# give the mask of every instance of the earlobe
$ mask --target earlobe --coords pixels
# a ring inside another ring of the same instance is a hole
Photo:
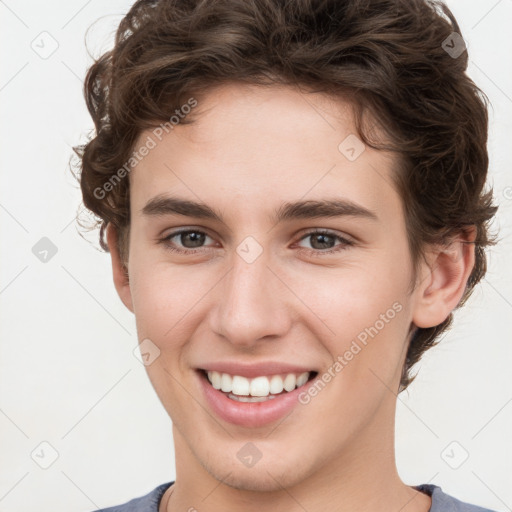
[[[118,294],[124,304],[129,310],[133,312],[133,308],[130,285],[129,280],[129,276],[127,267],[121,258],[118,242],[118,234],[116,229],[112,224],[108,224],[106,231],[107,245],[108,245],[111,257],[113,276],[114,283]]]
[[[474,243],[476,235],[476,230],[474,227],[461,233],[447,245],[437,246],[428,254],[429,263],[423,266],[423,279],[416,287],[417,298],[414,310],[413,322],[417,327],[424,328],[434,327],[442,323],[457,306],[463,296],[466,285],[475,263],[475,248]]]

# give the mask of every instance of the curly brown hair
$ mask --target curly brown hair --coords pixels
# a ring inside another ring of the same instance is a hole
[[[476,262],[459,305],[463,305],[486,271],[485,247],[494,243],[488,226],[497,209],[492,203],[492,191],[484,191],[488,166],[487,141],[488,119],[487,98],[466,74],[468,57],[456,18],[442,1],[419,0],[138,0],[119,24],[113,49],[100,56],[88,70],[84,90],[87,106],[95,124],[95,137],[74,149],[79,158],[79,178],[85,207],[96,216],[101,248],[108,251],[104,232],[109,223],[118,231],[121,256],[127,261],[130,218],[129,181],[126,177],[136,141],[143,130],[165,123],[192,96],[199,98],[214,87],[231,82],[271,86],[280,83],[349,100],[354,109],[358,136],[370,147],[398,152],[401,164],[393,177],[403,202],[411,256],[416,268],[427,244],[440,243],[474,225]],[[413,380],[410,369],[452,323],[452,315],[435,327],[417,329],[411,337],[401,380],[401,390]],[[369,117],[384,129],[386,141],[371,138]],[[181,124],[193,122],[192,114],[180,119]]]

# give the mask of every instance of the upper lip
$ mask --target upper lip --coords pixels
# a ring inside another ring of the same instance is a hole
[[[241,376],[248,378],[254,378],[259,376],[263,376],[294,373],[298,374],[315,371],[310,368],[302,366],[274,361],[265,361],[257,363],[249,363],[230,361],[220,361],[216,362],[206,363],[198,368],[207,371],[216,371],[220,373],[224,373]]]

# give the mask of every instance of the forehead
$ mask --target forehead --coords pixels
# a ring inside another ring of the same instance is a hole
[[[275,146],[277,135],[279,142],[291,146],[301,146],[304,156],[315,157],[328,151],[327,144],[319,146],[317,141],[328,133],[341,135],[344,129],[355,133],[355,128],[350,104],[340,98],[336,99],[323,94],[305,92],[293,87],[281,85],[266,86],[232,83],[217,87],[198,99],[198,105],[191,113],[196,122],[187,126],[178,126],[176,132],[178,137],[185,132],[189,141],[207,147],[211,154],[226,154],[226,145],[231,145],[230,151],[231,155],[241,155],[255,152],[261,155],[266,151],[268,156],[277,156],[269,153],[270,149]],[[285,152],[280,152],[278,156],[283,159]],[[340,119],[344,125],[340,127]],[[232,140],[239,144],[231,144]]]
[[[306,93],[294,88],[283,86],[266,87],[242,84],[230,84],[215,88],[197,100],[197,105],[190,114],[194,122],[190,124],[177,125],[157,138],[151,129],[142,133],[136,147],[141,145],[150,138],[154,140],[154,146],[130,174],[132,209],[140,211],[151,197],[169,192],[208,203],[209,198],[222,208],[252,208],[266,205],[276,207],[275,200],[290,201],[300,198],[317,199],[338,194],[344,197],[366,202],[368,207],[374,210],[390,200],[397,200],[396,193],[392,185],[391,174],[396,166],[396,156],[364,146],[357,136],[353,118],[352,106],[344,100],[317,93]]]

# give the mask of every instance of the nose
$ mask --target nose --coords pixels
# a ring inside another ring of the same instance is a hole
[[[255,261],[249,263],[234,253],[233,266],[218,286],[214,308],[210,318],[212,331],[226,339],[232,344],[249,349],[260,343],[263,338],[272,339],[283,337],[290,328],[292,317],[287,289],[274,270],[269,268],[265,252]]]

